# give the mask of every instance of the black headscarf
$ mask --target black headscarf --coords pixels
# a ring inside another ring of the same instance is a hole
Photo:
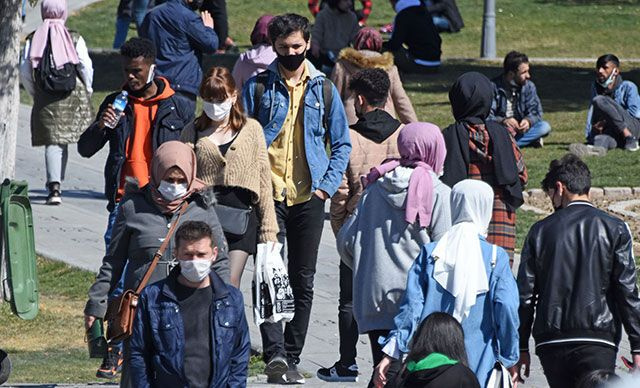
[[[449,92],[449,99],[451,104],[454,117],[457,122],[469,122],[475,124],[483,123],[490,112],[494,90],[493,85],[489,79],[481,73],[475,72],[468,72],[459,77],[452,86]]]
[[[444,174],[440,180],[451,187],[462,180],[468,178],[468,168],[470,160],[469,149],[469,132],[465,124],[485,124],[491,140],[489,153],[492,157],[496,184],[504,189],[506,196],[505,201],[513,211],[523,203],[522,186],[518,174],[518,169],[509,133],[507,129],[497,122],[485,120],[490,112],[494,89],[490,80],[485,76],[476,72],[468,72],[458,78],[449,91],[449,97],[456,122],[445,129],[443,133],[447,148],[447,153],[444,165]]]

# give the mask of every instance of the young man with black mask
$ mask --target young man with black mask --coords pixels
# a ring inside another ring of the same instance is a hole
[[[281,243],[287,242],[289,277],[295,300],[295,317],[287,323],[283,332],[281,323],[263,323],[261,327],[264,360],[267,364],[265,370],[271,383],[304,383],[304,378],[297,368],[308,328],[313,296],[313,284],[319,247],[324,221],[324,202],[338,190],[349,158],[351,148],[347,120],[339,94],[333,84],[304,57],[309,48],[310,30],[308,18],[295,14],[284,14],[274,18],[269,25],[269,35],[277,58],[266,70],[246,81],[243,91],[243,99],[248,115],[258,120],[263,126],[270,164],[276,213],[279,229],[278,238]]]
[[[331,224],[334,234],[337,235],[347,217],[353,213],[363,192],[363,187],[360,177],[369,173],[370,169],[378,165],[387,159],[400,157],[397,145],[397,136],[404,125],[384,109],[390,89],[390,80],[386,71],[378,68],[368,68],[355,73],[349,81],[349,88],[354,94],[354,106],[358,121],[351,126],[350,135],[352,150],[342,184],[331,200],[330,212]],[[358,371],[356,360],[356,346],[359,335],[357,324],[353,316],[352,305],[353,271],[341,261],[339,267],[340,289],[338,313],[338,319],[340,346],[340,360],[331,367],[318,369],[317,376],[322,380],[332,382],[357,381]]]
[[[575,155],[567,154],[561,159],[552,161],[542,184],[556,212],[531,226],[523,247],[517,280],[520,297],[519,318],[520,359],[517,368],[525,367],[524,374],[528,378],[530,365],[529,340],[533,328],[533,336],[536,343],[536,353],[540,359],[547,380],[551,388],[574,387],[581,378],[594,370],[606,370],[613,373],[623,325],[629,339],[634,370],[640,368],[640,306],[631,232],[627,224],[618,218],[594,207],[589,200],[591,177],[587,165]]]
[[[207,10],[198,15],[193,11],[200,9],[204,0],[168,0],[162,4],[151,9],[147,14],[140,28],[139,35],[154,42],[157,48],[157,57],[156,61],[159,73],[168,78],[178,98],[183,98],[189,105],[189,113],[193,116],[195,112],[197,95],[203,75],[200,63],[203,54],[213,54],[218,49],[219,43],[218,37],[214,30],[213,18]]]
[[[84,158],[92,157],[109,142],[109,152],[105,166],[105,195],[108,201],[107,209],[109,213],[107,228],[104,237],[106,247],[110,244],[112,228],[116,218],[118,205],[124,194],[125,181],[127,177],[136,178],[140,187],[148,183],[152,155],[161,143],[172,140],[179,140],[182,128],[193,119],[193,113],[189,114],[187,104],[176,96],[166,79],[155,75],[155,47],[150,40],[139,38],[132,38],[120,48],[125,79],[123,90],[128,91],[128,102],[124,111],[120,114],[114,109],[112,104],[121,91],[113,93],[106,97],[100,107],[95,121],[84,131],[78,142],[78,151]],[[96,373],[98,377],[112,378],[116,376],[122,362],[121,353],[115,346]]]
[[[640,97],[637,86],[633,82],[621,79],[619,58],[612,54],[605,54],[598,58],[596,65],[596,77],[591,90],[591,103],[589,107],[585,132],[588,145],[575,143],[570,145],[570,152],[579,156],[586,155],[603,156],[609,149],[622,148],[628,151],[636,151],[640,148],[638,144],[638,138],[640,134]]]

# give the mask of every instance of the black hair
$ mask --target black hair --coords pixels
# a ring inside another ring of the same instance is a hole
[[[305,41],[308,42],[310,37],[310,25],[309,21],[306,17],[292,13],[285,14],[276,16],[268,25],[268,34],[272,43],[275,43],[278,38],[287,37],[292,34],[299,31],[302,32]]]
[[[462,327],[459,322],[450,315],[442,312],[435,312],[425,318],[418,328],[412,339],[406,362],[412,361],[417,362],[421,360],[432,353],[439,353],[459,362],[468,367],[467,355],[464,342],[464,335]]]
[[[131,59],[139,57],[143,57],[151,62],[154,62],[156,57],[156,49],[154,44],[151,40],[144,38],[135,37],[130,39],[123,44],[120,49],[120,54],[124,57]]]
[[[352,76],[349,82],[349,89],[357,94],[364,96],[369,104],[374,107],[383,107],[388,97],[390,86],[390,80],[386,71],[376,68],[367,68],[359,71]]]
[[[569,192],[579,195],[583,195],[588,194],[591,186],[591,176],[588,166],[577,156],[573,154],[567,154],[560,159],[557,159],[550,162],[549,169],[545,177],[541,183],[543,190],[547,191],[555,187],[555,182],[560,182],[564,184]]]
[[[620,65],[620,62],[618,57],[612,54],[607,54],[600,56],[597,60],[596,64],[596,68],[602,67],[608,63],[611,62],[617,67],[621,66]]]
[[[526,54],[515,51],[510,51],[505,57],[503,63],[503,67],[504,73],[511,71],[517,73],[519,66],[524,63],[529,63],[529,60]]]
[[[325,0],[325,2],[330,8],[335,9],[337,6],[340,0]]]
[[[616,375],[613,371],[605,370],[595,370],[585,375],[580,379],[576,385],[576,388],[605,388],[611,382],[620,380],[620,377]]]
[[[198,241],[205,238],[209,238],[211,241],[211,245],[213,248],[215,239],[214,238],[211,227],[205,222],[201,221],[187,221],[180,225],[175,234],[175,249],[179,248],[181,241],[192,242]]]

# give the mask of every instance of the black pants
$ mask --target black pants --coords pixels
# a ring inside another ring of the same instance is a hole
[[[214,29],[219,40],[219,47],[224,49],[225,45],[225,41],[228,36],[228,32],[229,28],[228,21],[226,5],[226,0],[204,0],[203,4],[200,9],[203,11],[207,11],[211,14],[214,21]]]
[[[626,127],[636,138],[640,136],[640,120],[630,115],[628,111],[621,106],[613,99],[607,96],[599,95],[592,99],[593,113],[591,123],[592,125],[600,121],[605,121],[604,129],[602,134],[610,136],[616,142],[618,147],[623,148],[625,143],[623,131]],[[590,139],[595,139],[595,136],[600,135],[592,130]],[[605,148],[612,148],[602,144],[598,144],[594,141],[588,141],[597,145],[605,146]]]
[[[421,65],[416,63],[414,57],[406,48],[401,48],[394,52],[394,62],[398,69],[401,73],[410,74],[433,74],[438,72],[440,66],[427,66]]]
[[[373,370],[372,375],[368,385],[368,388],[374,387],[373,381],[376,367],[385,356],[384,352],[382,350],[382,346],[378,342],[379,338],[388,336],[390,330],[374,330],[367,332],[369,338],[372,354],[374,372]],[[388,370],[386,374],[387,381],[393,381],[402,368],[402,364],[400,360],[396,360],[391,363]]]
[[[536,352],[542,364],[543,370],[550,388],[569,388],[574,387],[579,380],[587,374],[596,370],[606,370],[614,373],[615,363],[616,349],[612,347],[604,345],[588,344],[564,344],[562,345],[551,345],[541,346]]]
[[[353,315],[353,273],[351,269],[341,261],[339,267],[339,283],[340,287],[339,296],[338,314],[339,336],[339,343],[340,361],[343,365],[348,366],[355,364],[356,360],[357,352],[356,348],[359,335],[358,327]]]
[[[305,203],[289,206],[282,202],[275,202],[275,209],[279,228],[278,241],[284,244],[286,238],[288,268],[289,278],[295,300],[295,315],[291,322],[286,323],[283,334],[281,323],[264,323],[260,326],[263,348],[263,357],[266,363],[273,357],[277,355],[285,356],[290,362],[297,364],[305,342],[311,310],[313,297],[313,284],[319,247],[324,221],[324,201],[313,194],[311,199]]]

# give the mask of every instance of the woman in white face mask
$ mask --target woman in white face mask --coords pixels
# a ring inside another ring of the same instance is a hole
[[[151,174],[149,184],[141,188],[128,186],[121,202],[113,230],[112,239],[96,279],[89,291],[89,299],[85,308],[85,323],[89,328],[94,320],[105,316],[108,299],[123,278],[123,290],[136,289],[147,271],[157,250],[167,236],[169,228],[175,223],[181,224],[187,221],[202,221],[207,223],[212,229],[219,251],[212,268],[225,282],[229,282],[229,264],[225,238],[215,208],[215,196],[212,189],[207,189],[205,183],[196,178],[196,157],[190,146],[178,141],[168,141],[159,146],[154,154],[151,164]],[[148,285],[165,278],[176,263],[171,256],[174,246],[173,238],[148,281]],[[128,387],[128,365],[124,364],[122,375],[123,386]],[[124,353],[127,361],[128,343],[125,340]],[[181,206],[186,203],[186,208],[180,217]]]
[[[237,91],[235,82],[229,70],[223,67],[213,67],[207,73],[200,87],[200,95],[203,100],[203,113],[195,119],[194,123],[186,126],[181,135],[181,140],[195,151],[197,162],[197,177],[214,188],[218,202],[218,214],[228,243],[232,285],[239,287],[241,278],[248,256],[256,253],[256,244],[271,241],[277,241],[278,227],[275,214],[271,180],[271,173],[262,126],[256,121],[246,117]]]

